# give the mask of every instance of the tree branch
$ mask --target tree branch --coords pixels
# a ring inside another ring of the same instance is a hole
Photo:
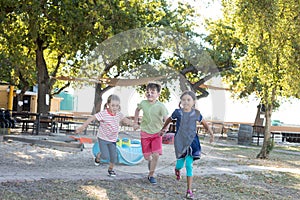
[[[67,84],[66,84],[57,91],[52,93],[51,96],[59,94],[61,92],[66,88],[70,86],[70,81],[68,81]]]

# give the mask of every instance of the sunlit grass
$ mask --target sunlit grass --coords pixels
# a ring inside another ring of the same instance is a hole
[[[108,180],[79,180],[75,181],[55,180],[46,180],[27,182],[8,182],[0,184],[0,195],[2,200],[15,199],[83,199],[88,200],[105,199],[164,199],[168,200],[179,199],[183,199],[186,188],[186,183],[184,179],[179,182],[175,180],[174,176],[167,176],[159,175],[160,183],[156,186],[150,186],[144,179]],[[285,200],[297,199],[300,186],[300,175],[298,174],[276,171],[248,171],[234,174],[228,174],[205,176],[194,176],[193,186],[197,199],[202,199],[206,200],[215,199],[233,200],[248,199],[252,200],[256,199]],[[226,170],[228,169],[220,167],[219,170]]]
[[[92,185],[88,185],[86,186],[82,186],[82,190],[87,193],[87,196],[97,199],[108,199],[107,190],[104,188],[99,187],[99,186]]]
[[[289,151],[300,152],[300,145],[296,146],[289,146],[285,145],[287,146],[279,145],[275,145],[274,149],[277,150],[284,150]]]

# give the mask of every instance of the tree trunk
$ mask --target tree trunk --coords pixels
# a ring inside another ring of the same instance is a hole
[[[100,111],[101,110],[102,100],[103,102],[102,95],[102,91],[101,84],[96,84],[95,89],[94,104],[93,111],[92,109],[92,114],[94,114]]]
[[[183,75],[179,75],[180,89],[181,91],[185,91],[189,89],[189,87],[188,89],[186,82],[187,84],[187,81]]]
[[[37,108],[37,112],[40,113],[44,114],[48,114],[48,113],[50,109],[50,103],[51,99],[50,94],[50,80],[46,64],[43,53],[43,41],[39,39],[37,39],[36,44],[37,44],[36,55],[36,64],[38,75],[38,91]]]
[[[272,142],[271,139],[271,132],[270,134],[271,120],[272,113],[273,107],[271,102],[270,104],[266,105],[265,118],[266,121],[265,124],[264,138],[262,147],[260,152],[257,156],[257,158],[263,159],[267,159],[269,158],[269,154],[271,150],[273,140]]]
[[[92,112],[92,114],[94,114],[100,111],[101,109],[102,104],[103,100],[103,94],[107,91],[112,88],[112,86],[108,86],[104,87],[102,86],[104,85],[100,84],[97,83],[95,87],[95,93],[94,102],[94,106]]]

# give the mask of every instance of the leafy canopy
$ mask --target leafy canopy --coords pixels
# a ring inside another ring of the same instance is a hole
[[[300,28],[299,23],[299,4],[295,2],[288,2],[283,0],[273,1],[252,1],[237,0],[233,1],[222,1],[224,6],[224,19],[214,23],[209,27],[212,33],[210,36],[214,40],[210,43],[215,47],[215,54],[219,63],[226,63],[233,66],[233,70],[225,74],[225,79],[231,86],[233,93],[240,97],[246,97],[253,93],[265,103],[277,102],[279,96],[284,97],[299,97],[300,83],[298,78],[299,74],[299,48],[300,42],[298,34]],[[236,49],[233,51],[229,50]]]

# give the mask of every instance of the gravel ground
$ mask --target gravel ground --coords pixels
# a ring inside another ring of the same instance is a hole
[[[0,195],[1,199],[184,199],[186,183],[185,178],[177,182],[173,173],[175,162],[173,145],[163,145],[163,154],[160,159],[156,172],[158,184],[154,186],[149,184],[146,178],[147,174],[147,162],[143,161],[135,166],[129,166],[118,164],[115,169],[118,175],[114,178],[107,176],[107,164],[102,164],[94,167],[92,151],[92,144],[86,144],[83,150],[72,148],[52,147],[13,141],[0,142]],[[294,154],[279,153],[285,155],[283,161],[277,152],[270,160],[259,160],[254,158],[259,149],[255,147],[251,148],[237,147],[236,141],[220,140],[211,146],[204,141],[202,147],[204,153],[200,161],[194,163],[194,184],[196,199],[300,199],[299,193],[300,183],[300,157],[298,153]],[[182,170],[183,178],[186,171]],[[288,181],[289,185],[282,185]]]

